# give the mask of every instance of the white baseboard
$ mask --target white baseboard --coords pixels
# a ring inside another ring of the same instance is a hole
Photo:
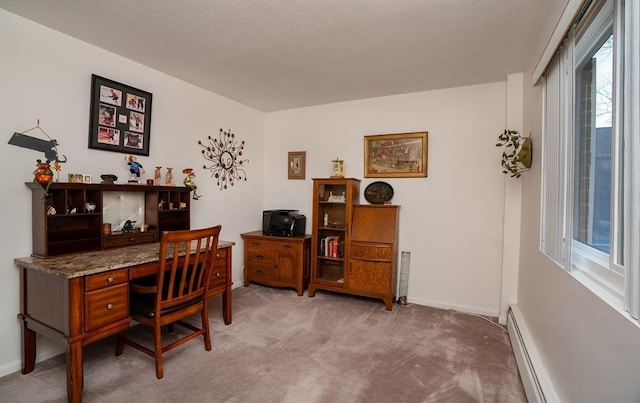
[[[524,319],[517,305],[512,305],[507,312],[507,326],[514,353],[527,398],[530,403],[551,403],[560,402],[559,398],[545,368],[542,363],[527,327]]]
[[[410,296],[408,296],[408,302],[418,305],[431,307],[448,310],[452,309],[456,311],[475,314],[485,316],[494,317],[498,317],[498,311],[494,310],[485,309],[481,309],[477,307],[458,304],[454,304],[446,303],[440,301],[434,300],[417,299]]]

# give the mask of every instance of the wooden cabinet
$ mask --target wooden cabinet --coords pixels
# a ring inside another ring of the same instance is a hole
[[[317,289],[383,299],[386,310],[391,310],[394,299],[397,279],[398,231],[399,206],[389,205],[359,205],[359,179],[331,179],[314,179],[312,234],[312,256],[311,279],[309,286],[309,296],[313,297]]]
[[[122,185],[111,184],[53,183],[48,190],[48,195],[44,196],[40,187],[32,183],[26,183],[32,191],[32,231],[33,255],[45,257],[56,256],[69,253],[89,251],[158,241],[160,231],[190,229],[190,189],[185,187],[150,186],[134,184]],[[116,231],[103,234],[105,200],[116,200],[124,195],[140,195],[141,202],[140,213],[148,227],[146,232],[135,231],[131,232]],[[88,210],[88,203],[95,204],[95,209]]]
[[[362,205],[354,207],[348,275],[350,289],[360,295],[383,299],[387,310],[391,310],[392,304],[395,297],[397,279],[398,231],[399,206],[391,205]]]
[[[309,286],[309,296],[313,298],[316,289],[343,292],[349,292],[347,267],[348,267],[353,209],[359,202],[360,179],[350,178],[329,178],[327,179],[313,179],[312,251],[311,268],[311,280]]]
[[[244,242],[244,286],[248,287],[250,282],[254,282],[272,286],[296,288],[298,296],[302,296],[309,282],[310,273],[309,268],[311,235],[302,235],[290,237],[280,237],[263,235],[262,230],[240,234]]]

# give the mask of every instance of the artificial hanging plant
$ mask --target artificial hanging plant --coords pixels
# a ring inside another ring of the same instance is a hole
[[[502,154],[501,163],[504,174],[510,174],[511,177],[519,178],[523,172],[531,168],[532,149],[530,137],[521,137],[518,131],[506,129],[503,133],[498,136],[498,142],[495,147],[504,147],[505,149]]]

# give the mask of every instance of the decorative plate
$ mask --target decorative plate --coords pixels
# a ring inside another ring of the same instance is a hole
[[[377,181],[370,184],[366,187],[364,192],[364,196],[367,201],[372,204],[383,204],[391,200],[394,194],[394,190],[387,182]]]

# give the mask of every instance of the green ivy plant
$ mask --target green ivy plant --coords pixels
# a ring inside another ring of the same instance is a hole
[[[498,142],[495,147],[504,147],[501,160],[501,164],[503,168],[502,172],[516,178],[520,178],[522,172],[530,169],[531,165],[532,146],[530,137],[521,137],[518,131],[506,129],[503,133],[498,136]]]

